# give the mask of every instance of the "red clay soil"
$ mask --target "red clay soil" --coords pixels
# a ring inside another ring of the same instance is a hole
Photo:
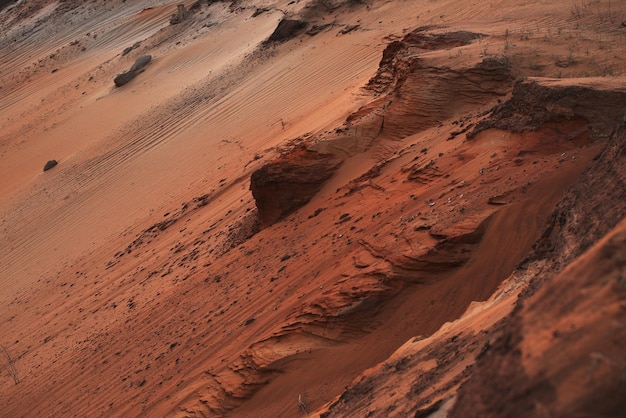
[[[0,4],[0,317],[0,416],[261,416],[457,416],[619,416],[624,414],[624,266],[626,195],[626,89],[622,23],[626,5],[602,0],[591,4],[441,1],[182,2],[190,13],[175,26],[168,23],[179,2],[39,2]],[[146,54],[152,61],[126,85],[115,87],[113,79]],[[303,22],[276,43],[271,37],[286,22]],[[54,159],[58,165],[43,173],[45,162]]]

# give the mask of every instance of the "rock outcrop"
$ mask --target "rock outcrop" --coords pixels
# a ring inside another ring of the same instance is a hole
[[[459,392],[457,402],[449,416],[457,417],[536,416],[622,416],[626,410],[626,403],[623,397],[626,331],[623,326],[625,292],[624,277],[626,238],[626,224],[622,218],[625,209],[626,157],[626,129],[620,128],[611,138],[603,152],[588,168],[578,182],[558,205],[543,237],[536,246],[533,258],[544,262],[543,272],[530,283],[530,288],[520,297],[516,311],[508,319],[501,336],[477,367],[472,376]],[[545,345],[546,335],[552,341]]]
[[[300,149],[267,164],[252,174],[250,187],[258,209],[261,222],[264,227],[274,224],[304,205],[320,190],[323,185],[334,173],[338,168],[342,161],[334,156],[304,149]]]
[[[569,84],[550,80],[518,82],[510,99],[499,105],[477,126],[483,133],[464,143],[466,147],[472,147],[499,130],[527,133],[516,138],[533,138],[533,130],[544,131],[536,145],[525,139],[516,155],[538,155],[542,146],[559,160],[553,175],[544,170],[542,176],[561,175],[566,166],[575,164],[586,150],[599,149],[601,153],[591,152],[586,167],[558,201],[531,250],[515,267],[496,293],[486,303],[473,306],[457,321],[447,324],[431,337],[410,340],[388,359],[367,371],[321,413],[324,417],[365,415],[386,416],[391,411],[399,416],[496,417],[507,416],[622,416],[626,408],[620,393],[623,389],[624,354],[622,349],[626,336],[622,324],[624,320],[624,254],[626,230],[623,214],[626,210],[626,128],[623,118],[625,101],[622,90]],[[526,193],[523,217],[531,216],[534,198]],[[380,401],[374,405],[362,394],[376,388]],[[550,144],[561,134],[562,153]],[[431,227],[430,236],[440,236],[441,232]],[[473,254],[467,266],[476,265],[477,260]],[[478,249],[491,245],[486,237]],[[492,252],[485,259],[499,259]],[[489,275],[483,267],[480,274]],[[516,176],[524,176],[522,168]],[[493,224],[491,230],[501,230]]]
[[[625,117],[623,104],[626,103],[626,92],[622,89],[609,90],[593,88],[595,86],[576,85],[554,82],[550,83],[544,82],[539,83],[531,79],[517,82],[514,87],[511,99],[495,107],[490,117],[478,123],[473,131],[469,132],[467,136],[471,138],[480,132],[490,128],[496,128],[516,132],[536,129],[546,122],[552,121],[569,120],[578,118],[589,121],[591,139],[606,138],[610,135],[617,122]]]
[[[433,51],[467,45],[484,36],[477,33],[460,31],[436,34],[429,32],[430,27],[420,27],[409,33],[401,40],[391,42],[384,50],[376,75],[370,79],[366,87],[378,95],[391,92],[404,83],[412,67],[416,62],[414,51]]]
[[[281,43],[293,38],[301,33],[305,30],[307,26],[307,22],[301,20],[287,19],[282,19],[279,23],[274,31],[267,40],[265,44],[276,43]]]

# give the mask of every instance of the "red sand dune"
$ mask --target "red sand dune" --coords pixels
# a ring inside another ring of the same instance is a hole
[[[0,3],[0,416],[414,416],[418,417],[587,416],[610,417],[624,415],[625,272],[626,152],[625,3],[606,0],[584,2],[352,1],[183,1],[189,13],[171,21],[177,1],[37,1]],[[128,84],[116,88],[112,80],[145,54],[153,58]],[[59,164],[44,172],[44,163],[54,159]]]

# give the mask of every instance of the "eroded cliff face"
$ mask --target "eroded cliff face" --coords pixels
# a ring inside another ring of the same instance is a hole
[[[519,132],[536,129],[548,122],[578,119],[583,119],[587,121],[591,140],[606,139],[621,125],[624,118],[624,94],[621,88],[615,89],[601,84],[587,83],[573,84],[566,81],[548,80],[531,80],[516,82],[513,92],[512,99],[494,108],[491,113],[490,117],[483,120],[468,134],[469,139],[485,129],[495,128],[507,130],[513,132]]]
[[[307,203],[320,190],[323,185],[335,172],[341,163],[340,159],[332,155],[305,149],[298,149],[267,164],[253,173],[250,182],[250,189],[255,200],[261,222],[264,226],[268,226],[284,218]]]
[[[522,302],[582,255],[587,248],[612,230],[624,215],[623,130],[626,90],[591,84],[585,86],[538,79],[514,82],[513,71],[505,58],[491,58],[462,69],[439,68],[422,59],[419,53],[452,44],[462,45],[480,37],[466,33],[431,35],[422,27],[386,48],[378,72],[366,87],[375,92],[375,99],[347,118],[345,124],[324,138],[311,138],[306,146],[334,153],[340,161],[348,161],[352,155],[368,152],[391,140],[404,141],[393,154],[344,187],[346,203],[368,191],[385,196],[403,189],[396,181],[415,186],[404,190],[415,200],[423,199],[418,190],[439,197],[426,199],[427,209],[400,219],[407,223],[393,249],[382,240],[358,239],[362,249],[353,255],[359,274],[348,278],[351,288],[338,283],[310,306],[303,306],[291,324],[249,352],[247,370],[265,370],[256,350],[267,353],[286,340],[310,348],[357,339],[360,333],[378,333],[380,328],[362,326],[383,319],[385,306],[393,305],[401,293],[408,295],[418,291],[437,299],[435,289],[420,286],[444,282],[459,294],[447,294],[445,302],[455,305],[488,298],[496,288],[500,288],[490,300],[428,338],[419,337],[409,341],[386,361],[364,373],[336,400],[317,412],[324,416],[430,416],[437,413],[455,416],[513,416],[542,407],[561,417],[592,406],[583,399],[597,399],[602,391],[618,393],[618,373],[607,373],[603,386],[578,397],[558,398],[557,391],[577,390],[572,385],[580,368],[567,361],[584,363],[580,351],[559,363],[541,350],[530,349],[547,371],[526,370],[522,358],[525,329],[520,323],[526,312],[533,312],[538,335],[547,335],[540,307]],[[456,141],[449,156],[436,152],[440,139],[421,143],[418,151],[411,136],[458,116],[446,141]],[[585,296],[556,302],[551,298],[551,314],[559,324],[577,317],[575,305],[585,303]],[[621,321],[613,312],[587,323],[588,343],[597,348],[620,344],[590,330],[600,321]],[[609,346],[610,356],[591,355],[593,363],[621,364],[623,359]],[[622,402],[608,403],[604,413],[620,411]],[[605,300],[611,306],[618,306],[619,292]],[[356,215],[349,213],[336,224],[349,223]],[[487,286],[485,293],[469,291],[472,286]],[[547,285],[540,294],[561,293]],[[434,215],[442,204],[447,215]],[[488,149],[491,153],[487,162],[480,154]],[[437,315],[431,300],[430,315]],[[561,331],[549,330],[557,337],[561,338]],[[466,112],[481,110],[471,118]],[[361,141],[357,147],[348,138]],[[297,334],[316,336],[309,340]]]
[[[264,165],[251,176],[251,190],[256,202],[263,225],[271,225],[305,204],[314,196],[345,160],[357,154],[383,147],[440,124],[445,120],[498,100],[511,91],[514,78],[506,58],[498,57],[481,60],[467,67],[456,68],[438,67],[421,58],[421,53],[466,45],[481,38],[483,35],[468,32],[430,33],[427,28],[419,28],[407,34],[401,41],[395,41],[386,47],[376,75],[367,84],[366,89],[374,93],[373,100],[347,117],[345,123],[326,135],[307,138],[300,146],[283,153],[279,158]],[[430,166],[420,168],[416,166],[410,180],[417,180],[423,171],[431,171]],[[462,130],[452,135],[453,137],[470,129],[473,125],[462,126]]]
[[[519,299],[515,312],[508,318],[491,352],[479,361],[467,384],[461,387],[457,403],[452,410],[451,416],[489,417],[547,413],[553,416],[569,416],[579,414],[599,416],[620,416],[626,412],[626,404],[622,396],[625,360],[623,348],[626,338],[624,329],[626,292],[624,280],[626,245],[626,225],[623,219],[626,208],[626,127],[618,121],[604,150],[589,166],[559,204],[551,216],[542,238],[537,243],[530,259],[543,262],[543,270],[534,277]]]
[[[459,320],[447,324],[431,337],[409,341],[385,362],[369,370],[336,400],[321,411],[323,416],[340,416],[366,414],[373,416],[427,416],[490,417],[532,415],[570,416],[581,413],[600,416],[620,416],[626,407],[620,395],[625,359],[621,349],[625,336],[623,331],[625,294],[623,280],[624,228],[623,215],[626,210],[626,127],[623,120],[626,91],[533,80],[517,83],[510,99],[494,108],[465,143],[504,129],[521,133],[522,147],[512,160],[521,166],[529,155],[536,157],[541,147],[550,154],[559,152],[552,141],[563,133],[569,142],[585,148],[595,147],[597,154],[579,169],[585,169],[562,190],[563,196],[553,200],[554,211],[541,222],[542,233],[534,238],[533,248],[510,269],[498,290],[488,301],[470,308]],[[562,170],[561,164],[581,157],[564,148],[556,168]],[[506,204],[505,194],[488,200],[492,204]],[[528,140],[540,132],[544,132],[534,148]],[[537,215],[528,200],[524,216]],[[368,394],[376,392],[375,402]],[[481,273],[488,276],[489,268]]]

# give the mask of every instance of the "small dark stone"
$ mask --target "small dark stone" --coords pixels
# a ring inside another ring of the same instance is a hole
[[[49,170],[56,166],[59,163],[55,160],[49,160],[45,165],[43,169],[44,172]]]

